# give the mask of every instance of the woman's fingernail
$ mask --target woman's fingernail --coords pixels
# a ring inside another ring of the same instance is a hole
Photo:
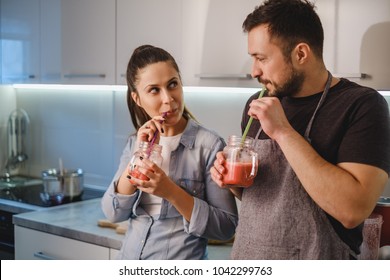
[[[129,179],[131,179],[131,176],[129,175],[125,176]]]
[[[164,133],[164,129],[162,128],[161,127],[161,132]]]
[[[143,160],[143,158],[144,157],[140,156],[140,160]]]

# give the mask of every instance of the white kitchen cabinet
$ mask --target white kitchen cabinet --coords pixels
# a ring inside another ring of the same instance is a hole
[[[337,75],[344,76],[361,84],[373,87],[377,89],[385,89],[390,88],[389,71],[390,57],[389,53],[390,45],[390,1],[386,0],[376,0],[372,1],[360,0],[317,0],[316,4],[318,8],[318,12],[323,24],[325,36],[324,49],[324,58],[326,65],[331,72]],[[359,78],[362,73],[368,75],[363,78]]]
[[[106,260],[110,259],[110,248],[108,248],[80,241],[51,234],[23,227],[15,225],[15,260],[47,259],[68,260],[90,260],[95,259]],[[115,252],[112,252],[112,253],[115,258]]]
[[[118,259],[117,258],[118,253],[119,255],[119,250],[110,248],[110,255],[109,259],[112,260]]]
[[[41,10],[41,79],[41,83],[84,84],[115,84],[115,1],[107,0],[40,0]]]
[[[183,1],[183,63],[182,67],[183,77],[186,85],[191,86],[227,86],[250,87],[258,87],[259,83],[250,77],[252,62],[247,50],[247,34],[242,31],[242,24],[246,17],[262,1],[256,0],[193,0],[189,1]]]
[[[115,84],[115,1],[109,0],[61,0],[61,30],[62,34],[61,38],[62,78],[63,82],[69,84]]]
[[[122,0],[117,0],[117,16],[116,20],[117,32],[117,39],[116,43],[117,49],[117,54],[116,58],[117,64],[117,75],[116,80],[117,84],[126,85],[126,78],[125,76],[128,62],[133,51],[136,47],[144,44],[148,44],[163,48],[169,52],[175,59],[177,63],[181,66],[182,32],[182,2],[187,2],[180,0],[138,0],[134,1]]]
[[[35,83],[39,82],[39,74],[40,43],[39,38],[40,34],[39,23],[40,10],[39,9],[39,0],[0,0],[0,40],[1,38],[0,55],[1,66],[0,73],[0,82],[4,84],[21,83]]]

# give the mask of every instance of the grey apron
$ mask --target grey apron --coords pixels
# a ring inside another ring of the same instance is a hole
[[[328,219],[324,211],[312,200],[303,187],[285,157],[277,143],[271,139],[261,140],[256,138],[256,150],[259,154],[260,165],[254,185],[243,190],[242,201],[240,208],[239,222],[231,255],[231,259],[349,259],[353,252],[338,236]],[[309,136],[313,121],[318,110],[325,100],[333,77],[329,74],[325,89],[306,129],[304,137],[310,143]]]

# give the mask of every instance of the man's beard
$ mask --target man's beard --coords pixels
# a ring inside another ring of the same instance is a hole
[[[273,83],[275,87],[274,91],[269,93],[270,96],[273,96],[281,98],[283,97],[292,96],[296,95],[301,89],[305,78],[305,76],[303,72],[298,71],[293,67],[291,67],[291,74],[290,76],[284,84],[280,85]],[[258,81],[264,85],[268,83],[270,83],[270,81],[266,80],[260,80]]]

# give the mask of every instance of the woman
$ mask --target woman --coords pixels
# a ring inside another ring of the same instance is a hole
[[[127,101],[133,124],[137,130],[137,135],[130,136],[123,152],[118,170],[102,199],[102,209],[108,219],[116,223],[129,219],[129,226],[118,258],[123,259],[207,259],[207,239],[227,240],[233,237],[238,220],[235,200],[229,191],[218,187],[213,181],[209,172],[218,151],[222,150],[225,144],[222,138],[198,124],[184,105],[182,83],[178,67],[173,57],[163,49],[147,45],[136,48],[130,59],[127,70],[127,82],[128,86]],[[140,158],[137,167],[149,180],[141,180],[131,176],[129,163],[140,141],[151,141],[157,130],[159,143],[163,148],[163,163],[161,168],[146,158]]]

